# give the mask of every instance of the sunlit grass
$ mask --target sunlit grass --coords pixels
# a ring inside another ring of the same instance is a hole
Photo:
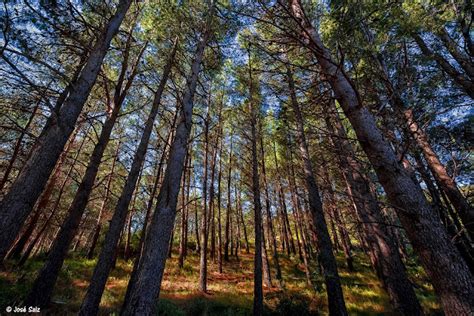
[[[157,307],[161,315],[251,315],[253,292],[253,254],[239,253],[239,259],[232,257],[230,262],[224,263],[223,274],[218,273],[216,260],[209,259],[208,276],[208,294],[201,294],[198,290],[199,268],[199,255],[190,250],[183,268],[179,268],[176,252],[167,262],[160,295]],[[283,254],[279,257],[284,279],[283,288],[278,287],[274,278],[272,288],[264,288],[266,314],[271,315],[295,314],[299,316],[318,314],[327,314],[327,296],[323,279],[317,267],[311,266],[313,288],[307,285],[303,266],[297,257],[289,257]],[[359,315],[393,314],[388,297],[372,270],[365,255],[361,253],[355,253],[355,272],[346,271],[343,254],[337,255],[340,276],[347,307],[350,314]],[[51,312],[57,314],[77,313],[97,260],[88,260],[76,255],[66,261],[63,268],[54,293]],[[44,260],[44,256],[29,261],[21,270],[15,269],[12,262],[7,263],[7,272],[0,272],[0,306],[22,301]],[[107,315],[117,313],[120,309],[133,265],[132,261],[126,262],[119,259],[108,280],[101,304],[101,314]],[[411,279],[416,285],[416,292],[427,314],[440,314],[440,306],[422,268],[411,260],[406,267]]]

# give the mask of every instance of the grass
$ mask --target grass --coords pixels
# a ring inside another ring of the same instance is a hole
[[[171,316],[192,315],[251,315],[253,286],[253,254],[239,254],[239,260],[232,258],[231,262],[224,265],[223,274],[217,273],[217,264],[210,259],[209,264],[208,287],[209,293],[204,295],[199,292],[197,287],[199,275],[199,256],[190,251],[183,268],[179,269],[177,262],[177,254],[167,261],[160,297],[157,303],[158,314]],[[297,258],[281,255],[280,260],[284,279],[283,288],[276,287],[275,279],[273,288],[265,288],[265,314],[270,315],[323,315],[327,313],[325,286],[319,271],[313,267],[312,276],[313,288],[307,287],[303,267]],[[355,272],[346,271],[342,254],[337,256],[346,304],[350,315],[395,315],[390,305],[388,297],[368,264],[368,260],[362,253],[355,253]],[[50,313],[64,315],[77,313],[87,287],[96,261],[83,259],[79,256],[74,256],[65,262],[56,286]],[[12,262],[7,262],[7,272],[0,272],[0,307],[2,312],[7,305],[18,305],[27,292],[44,261],[44,257],[39,257],[29,261],[22,269],[15,269]],[[133,263],[119,260],[109,279],[101,303],[101,315],[117,315],[122,302]],[[442,314],[437,300],[424,272],[413,260],[406,265],[410,278],[416,286],[416,292],[426,313],[434,315]]]

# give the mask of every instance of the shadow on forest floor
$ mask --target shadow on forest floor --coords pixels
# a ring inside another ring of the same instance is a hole
[[[251,315],[253,286],[253,254],[240,254],[238,261],[234,256],[229,263],[224,263],[223,274],[217,273],[217,263],[211,259],[209,263],[208,288],[210,293],[203,295],[197,289],[199,274],[199,256],[190,251],[183,268],[179,269],[177,262],[177,254],[173,254],[173,258],[168,259],[157,308],[160,315],[178,316],[183,315]],[[303,266],[296,257],[282,255],[280,259],[284,281],[282,290],[273,279],[273,288],[264,288],[265,298],[265,315],[296,315],[301,316],[310,315],[327,314],[326,294],[323,280],[316,268],[312,273],[313,288],[307,286]],[[368,260],[362,253],[355,253],[355,272],[349,272],[345,267],[343,255],[338,255],[338,260],[346,303],[349,313],[355,315],[394,315],[387,296],[368,264]],[[65,262],[53,296],[53,303],[47,314],[75,314],[78,310],[88,285],[96,261],[84,259],[76,254]],[[0,272],[0,307],[2,312],[7,305],[19,305],[26,294],[43,262],[45,257],[39,257],[29,261],[22,269],[15,269],[12,262],[7,262],[7,272]],[[105,293],[102,298],[100,315],[118,314],[133,264],[119,259],[108,280]],[[439,304],[422,269],[412,261],[407,266],[410,278],[416,286],[417,294],[427,314],[442,315]]]

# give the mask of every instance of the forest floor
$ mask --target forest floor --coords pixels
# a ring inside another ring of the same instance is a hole
[[[210,260],[208,284],[209,294],[203,295],[198,292],[197,287],[199,275],[199,256],[190,251],[183,268],[179,270],[176,253],[167,261],[165,273],[158,305],[159,315],[177,316],[182,315],[250,315],[252,307],[253,279],[253,254],[241,254],[238,261],[234,256],[230,262],[224,265],[222,274],[217,273],[217,264]],[[284,281],[283,290],[277,287],[277,282],[273,279],[273,288],[264,288],[266,315],[295,315],[299,316],[327,314],[326,296],[324,286],[318,271],[313,272],[313,289],[306,285],[304,266],[295,258],[282,255],[281,262]],[[353,315],[395,315],[390,306],[388,298],[368,264],[368,258],[361,253],[355,253],[355,272],[350,272],[345,269],[344,259],[342,255],[338,257],[344,293],[349,313]],[[78,311],[96,261],[84,259],[77,255],[65,262],[53,296],[53,303],[47,314],[62,315],[74,314]],[[7,272],[0,272],[0,315],[8,305],[17,305],[30,287],[36,273],[41,268],[44,257],[31,260],[21,269],[13,269],[11,263],[7,262]],[[101,302],[101,315],[118,315],[133,263],[119,259],[108,280],[107,287]],[[415,284],[417,294],[426,313],[432,315],[441,315],[440,306],[422,269],[412,261],[407,264],[410,278]]]

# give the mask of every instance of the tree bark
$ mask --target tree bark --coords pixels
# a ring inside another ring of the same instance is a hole
[[[222,209],[221,204],[222,204],[221,200],[222,192],[221,188],[222,176],[222,150],[224,139],[223,134],[222,136],[220,152],[221,154],[219,158],[218,184],[217,200],[218,214],[218,269],[219,273],[223,273],[223,265],[222,258],[223,260],[222,251]],[[230,188],[227,189],[230,190]]]
[[[210,113],[210,106],[211,108],[210,100],[208,100],[206,117],[204,123],[204,155],[202,194],[202,206],[201,227],[200,244],[201,242],[200,253],[200,259],[199,282],[198,287],[200,292],[205,293],[207,292],[207,266],[208,232],[209,227],[208,218],[208,206],[207,202],[208,196],[207,197],[208,191],[207,189],[208,185],[208,176],[209,154],[209,135]]]
[[[425,199],[421,191],[399,163],[391,146],[383,137],[375,122],[373,115],[363,105],[357,90],[347,75],[333,60],[329,51],[323,44],[318,34],[304,14],[299,0],[290,0],[292,16],[297,20],[302,28],[301,34],[308,46],[317,57],[323,73],[331,86],[341,106],[352,125],[360,143],[376,172],[380,181],[384,188],[390,201],[396,209],[398,216],[408,235],[412,244],[433,284],[436,291],[440,298],[447,315],[469,314],[474,312],[474,286],[473,277],[464,261],[446,233],[439,218],[433,211]]]
[[[85,136],[81,142],[72,162],[66,174],[64,179],[59,188],[58,196],[53,206],[50,214],[41,228],[38,232],[33,240],[32,240],[23,254],[17,266],[22,266],[26,261],[30,255],[32,253],[33,249],[42,237],[44,232],[48,226],[52,218],[56,213],[59,208],[59,204],[67,184],[70,179],[71,174],[73,171],[76,164],[79,159],[79,156],[85,143],[87,138]],[[89,129],[88,128],[85,134],[88,134]]]
[[[282,285],[282,279],[281,268],[279,262],[278,252],[276,239],[273,225],[272,221],[270,196],[269,192],[266,172],[265,159],[265,155],[264,144],[262,134],[260,138],[261,159],[262,173],[264,188],[265,200],[266,220],[266,224],[268,234],[270,239],[268,244],[271,244],[272,250],[273,260],[275,265],[276,271],[276,278],[280,286]]]
[[[45,265],[36,279],[31,290],[24,302],[34,306],[47,307],[60,270],[67,254],[70,245],[80,224],[82,218],[91,193],[93,188],[100,164],[111,135],[113,127],[118,117],[123,102],[136,74],[137,66],[143,52],[143,49],[137,58],[137,62],[128,79],[126,85],[122,88],[128,67],[128,50],[130,47],[128,44],[122,65],[121,75],[115,88],[115,92],[113,100],[113,106],[109,115],[106,119],[97,142],[94,149],[81,182],[67,213],[68,214],[54,243]],[[131,37],[130,32],[129,41]]]
[[[33,215],[27,227],[13,247],[6,256],[9,258],[19,258],[36,227],[39,220],[44,211],[48,207],[50,200],[51,196],[56,185],[59,180],[61,174],[62,166],[70,150],[73,145],[76,138],[77,134],[81,128],[79,126],[75,132],[64,151],[61,155],[58,162],[54,172],[39,200]],[[81,146],[82,149],[82,143]]]
[[[175,128],[178,113],[180,108],[177,107],[174,114],[173,121],[171,125],[169,130],[167,139],[164,144],[160,159],[158,163],[155,167],[157,170],[157,174],[153,186],[152,191],[148,200],[146,213],[143,225],[138,248],[139,250],[137,257],[135,259],[132,272],[130,277],[129,284],[132,284],[136,282],[138,267],[140,261],[143,254],[143,247],[148,231],[148,227],[152,214],[152,210],[158,187],[160,183],[161,178],[162,168],[164,164],[165,158],[169,149],[168,145],[172,146],[171,145],[173,139],[173,132]],[[131,287],[127,287],[127,289],[122,307],[123,309],[124,303],[129,301]],[[188,151],[190,156],[192,156],[192,151],[190,148]],[[189,162],[191,163],[192,159],[189,156]]]
[[[118,201],[105,238],[91,281],[79,313],[81,315],[86,315],[97,314],[100,302],[105,286],[107,279],[113,264],[113,254],[115,250],[127,217],[128,208],[139,177],[146,154],[149,142],[164,90],[173,65],[177,46],[177,38],[173,44],[172,50],[168,59],[158,88],[155,94],[151,110],[146,122],[139,144],[135,152],[131,168]]]
[[[211,163],[210,189],[209,190],[209,201],[210,219],[209,219],[211,227],[210,231],[211,235],[211,246],[210,255],[211,259],[215,262],[216,256],[216,221],[214,197],[215,197],[215,183],[217,163],[217,159],[218,155],[221,156],[222,150],[222,142],[219,147],[220,140],[221,134],[220,136],[221,131],[219,125],[221,122],[221,116],[219,112],[218,118],[218,122],[219,122],[217,127],[218,133],[216,136],[213,153],[214,152]],[[210,95],[209,97],[209,103],[210,101]]]
[[[250,250],[249,242],[248,237],[247,231],[244,219],[244,215],[242,206],[241,202],[241,198],[240,193],[237,192],[237,188],[235,185],[234,190],[235,188],[235,194],[237,198],[236,205],[236,209],[238,213],[235,217],[240,216],[242,226],[244,235],[244,239],[246,244],[246,253],[249,254]]]
[[[303,162],[306,185],[308,192],[313,228],[317,238],[319,253],[319,260],[323,269],[323,273],[325,281],[328,298],[329,311],[331,315],[347,315],[344,298],[338,272],[336,260],[332,249],[332,245],[324,215],[323,207],[315,177],[304,130],[304,122],[297,99],[295,86],[290,66],[287,66],[287,81],[290,93],[291,103],[295,117],[296,125],[297,140],[300,150],[301,158]]]
[[[95,82],[112,39],[118,31],[132,0],[120,0],[115,15],[109,20],[104,30],[95,44],[85,65],[60,109],[58,115],[53,115],[48,121],[32,150],[30,156],[22,170],[12,185],[9,191],[0,204],[0,258],[3,258],[20,230],[23,223],[32,210],[60,156],[68,139],[73,131],[76,122]],[[39,304],[30,304],[35,307]]]
[[[251,126],[251,144],[252,166],[252,186],[254,214],[255,238],[254,272],[254,286],[253,309],[253,315],[258,316],[263,315],[263,299],[262,276],[262,251],[263,247],[262,242],[262,210],[260,198],[260,179],[258,167],[257,132],[258,113],[259,113],[257,105],[253,99],[253,94],[255,93],[252,75],[252,69],[250,51],[249,47],[249,59],[248,63],[249,81],[249,91],[248,102],[251,118],[250,122]]]
[[[471,207],[459,189],[454,179],[449,176],[445,167],[441,162],[429,143],[427,135],[418,125],[413,115],[413,111],[407,108],[404,112],[408,127],[413,137],[416,141],[418,146],[421,150],[428,165],[432,173],[454,207],[462,221],[471,239],[474,239],[474,208]]]
[[[192,123],[193,98],[195,93],[200,68],[205,48],[210,36],[210,30],[206,29],[201,36],[191,68],[191,73],[188,79],[185,93],[182,100],[183,106],[181,115],[169,156],[165,176],[157,200],[156,208],[152,218],[144,246],[143,254],[138,266],[136,282],[129,284],[130,294],[128,301],[124,303],[122,314],[129,315],[152,315],[156,299],[159,295],[166,259],[166,252],[174,224],[176,213],[176,207],[180,184],[189,136],[191,131]]]
[[[231,195],[232,170],[232,165],[233,151],[232,153],[233,145],[233,139],[231,138],[228,167],[227,190],[227,206],[226,215],[225,230],[224,253],[224,259],[227,263],[229,260],[229,253],[230,233],[230,218],[232,210]]]
[[[263,219],[262,221],[262,256],[263,268],[262,266],[263,272],[263,283],[267,288],[271,288],[273,287],[272,282],[271,272],[269,260],[268,259],[266,242],[265,237],[265,230],[263,224]],[[237,244],[236,246],[236,255],[237,253]]]
[[[364,240],[367,244],[368,253],[372,263],[373,268],[381,281],[389,296],[392,304],[397,311],[406,315],[419,315],[423,314],[422,310],[406,272],[398,251],[396,243],[394,243],[392,237],[385,224],[385,219],[376,199],[370,189],[370,185],[367,178],[362,173],[363,167],[357,160],[351,145],[348,140],[346,133],[337,115],[335,107],[332,107],[326,120],[328,129],[332,136],[331,139],[336,148],[339,161],[345,177],[349,185],[349,192],[354,200],[356,215],[359,220],[362,224]],[[332,119],[328,118],[332,115]]]
[[[188,180],[188,171],[190,167],[189,164],[190,164],[189,157],[189,153],[187,151],[185,161],[185,169],[183,175],[182,185],[181,192],[181,218],[180,241],[178,262],[178,266],[183,269],[184,264],[184,260],[186,248],[187,216],[186,217],[187,212],[187,191],[189,194],[189,186],[186,185]]]

